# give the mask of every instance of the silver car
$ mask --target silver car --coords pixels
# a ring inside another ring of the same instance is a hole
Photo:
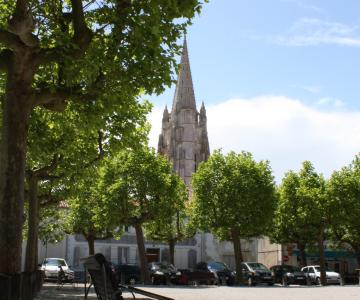
[[[52,279],[57,280],[59,277],[59,273],[61,269],[64,271],[64,276],[63,280],[67,281],[71,281],[74,280],[74,271],[72,271],[65,260],[66,259],[58,258],[45,258],[43,262],[40,269],[44,271],[45,279]]]
[[[320,266],[316,265],[314,266],[307,266],[302,268],[301,271],[303,271],[311,283],[315,284],[320,285]],[[339,273],[333,271],[327,270],[326,271],[326,280],[328,284],[340,284],[341,282],[341,278]]]

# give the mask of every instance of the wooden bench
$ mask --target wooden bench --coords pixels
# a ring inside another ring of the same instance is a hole
[[[109,264],[101,253],[99,253],[92,256],[81,258],[81,261],[84,265],[85,271],[89,272],[91,279],[91,283],[89,287],[85,287],[85,298],[86,300],[91,286],[93,285],[97,296],[98,300],[123,300],[123,292],[127,292],[131,293],[134,299],[136,299],[135,294],[139,294],[148,297],[152,299],[165,300],[174,300],[174,299],[153,293],[137,288],[131,286],[121,285],[119,284],[115,274],[112,273],[111,268]]]

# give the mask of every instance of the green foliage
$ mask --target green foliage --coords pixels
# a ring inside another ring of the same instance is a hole
[[[335,242],[344,242],[348,244],[356,251],[360,252],[360,195],[360,155],[356,155],[351,164],[333,173],[329,181],[330,223],[330,237]]]
[[[154,150],[144,147],[133,150],[127,150],[121,151],[114,157],[108,160],[102,169],[100,174],[101,180],[100,189],[102,192],[102,202],[104,207],[108,207],[108,211],[113,212],[114,222],[118,222],[129,225],[142,224],[150,220],[159,219],[173,214],[174,209],[179,203],[173,200],[178,198],[177,191],[179,184],[178,177],[171,175],[171,166],[165,158],[156,154]]]
[[[58,207],[51,206],[53,207],[47,207],[42,209],[40,217],[42,219],[39,225],[39,240],[44,244],[52,244],[60,242],[64,237],[67,228],[66,221],[67,209],[58,209]]]
[[[315,243],[319,232],[320,225],[325,222],[327,209],[326,204],[326,185],[323,176],[316,173],[313,166],[309,161],[305,161],[302,165],[302,169],[297,173],[290,171],[286,173],[278,190],[279,199],[274,219],[273,232],[271,236],[272,240],[278,243],[300,243],[304,245],[311,243]]]
[[[184,182],[181,178],[174,174],[173,176],[176,187],[173,200],[172,200],[171,213],[164,215],[163,214],[161,218],[157,218],[147,223],[145,229],[145,233],[148,239],[167,243],[169,242],[173,242],[175,243],[187,237],[194,235],[195,231],[190,229],[187,219],[187,211],[186,206],[188,202],[188,196],[187,189]]]
[[[273,178],[269,164],[267,161],[256,162],[250,153],[244,152],[238,154],[231,152],[225,156],[219,151],[215,151],[210,157],[208,161],[200,165],[196,173],[194,174],[192,184],[194,192],[194,199],[192,205],[192,220],[201,230],[213,232],[219,238],[223,240],[231,240],[230,230],[237,227],[241,238],[248,238],[260,236],[267,233],[272,219],[275,206],[275,188]]]
[[[99,188],[99,183],[100,179],[99,174],[99,168],[91,168],[86,170],[86,175],[76,181],[72,188],[72,195],[68,201],[70,208],[67,218],[67,232],[82,234],[87,238],[89,236],[96,239],[101,239],[113,237],[113,236],[118,237],[122,234],[122,223],[111,223],[112,219],[110,215],[113,212],[106,210],[101,201],[102,192]]]

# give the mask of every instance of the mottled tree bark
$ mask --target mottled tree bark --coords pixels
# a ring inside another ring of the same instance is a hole
[[[301,267],[305,267],[307,264],[307,260],[305,248],[305,244],[301,243],[297,243],[297,246],[299,250],[300,254],[300,263]]]
[[[25,168],[26,144],[29,117],[31,110],[31,104],[29,100],[31,93],[31,86],[34,69],[32,62],[32,52],[23,50],[20,54],[12,55],[8,71],[5,97],[3,100],[3,118],[1,127],[0,162],[0,273],[4,273],[15,274],[21,272],[22,230],[24,219],[24,190]]]
[[[242,253],[240,236],[240,232],[239,228],[236,227],[231,229],[231,232],[234,249],[235,258],[236,270],[236,284],[243,284],[243,276],[242,269],[241,265],[243,261],[243,257]]]
[[[318,240],[319,261],[320,269],[320,277],[321,285],[325,286],[327,283],[326,278],[325,263],[324,244],[323,246],[324,240],[324,226],[322,223],[320,230]]]
[[[90,255],[94,255],[95,253],[95,247],[94,245],[95,241],[95,237],[92,235],[87,235],[85,236],[88,244],[89,254]]]
[[[38,262],[38,237],[39,215],[39,205],[37,191],[38,193],[38,180],[36,176],[30,175],[28,180],[29,190],[29,203],[28,226],[28,235],[26,251],[25,264],[25,272],[32,272],[36,271]]]
[[[142,224],[135,224],[134,226],[136,231],[136,235],[138,248],[139,257],[140,261],[141,273],[142,279],[145,284],[149,284],[150,282],[150,278],[149,271],[147,267],[147,259],[146,255],[144,238],[143,231],[141,225]]]
[[[175,258],[175,241],[172,239],[168,241],[169,249],[170,263],[174,265],[175,265],[174,260],[175,262],[174,256]]]

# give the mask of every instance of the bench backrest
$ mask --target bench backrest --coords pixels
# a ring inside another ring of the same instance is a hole
[[[118,289],[116,279],[113,275],[110,267],[107,262],[105,258],[101,253],[95,254],[97,255],[86,257],[81,259],[86,269],[89,273],[96,292],[97,296],[99,300],[107,300],[122,299],[121,295],[121,291]],[[114,295],[117,291],[116,296]]]

